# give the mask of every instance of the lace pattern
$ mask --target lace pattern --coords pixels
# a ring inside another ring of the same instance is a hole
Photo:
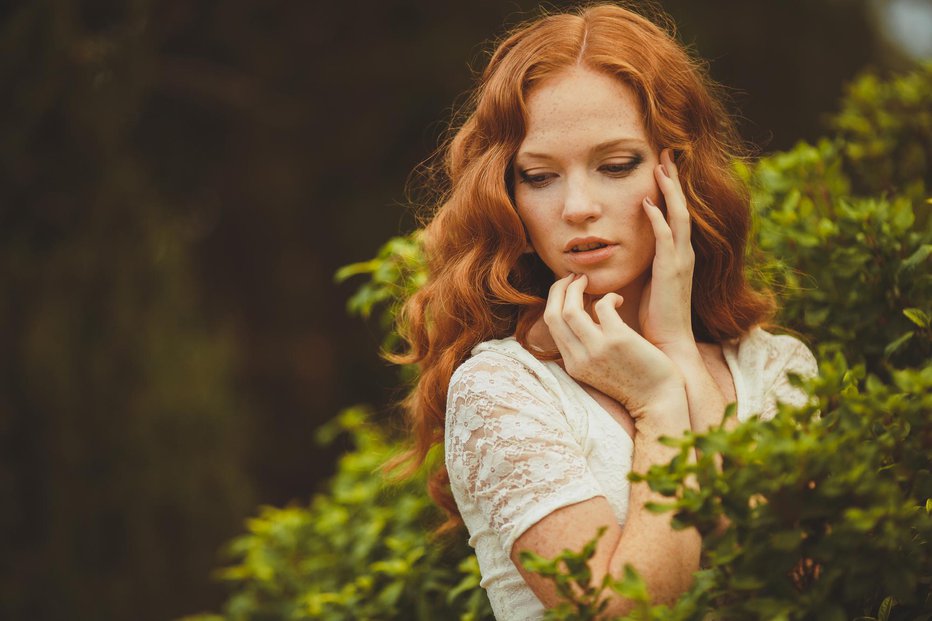
[[[491,352],[483,352],[464,363],[451,380],[447,403],[446,440],[447,466],[458,504],[472,505],[487,518],[487,527],[499,534],[503,550],[510,551],[514,541],[524,529],[555,509],[602,493],[591,473],[578,438],[561,409],[559,400],[519,361]]]
[[[515,540],[534,524],[556,509],[601,495],[607,498],[622,525],[628,510],[629,482],[633,445],[627,433],[582,388],[555,363],[541,363],[512,338],[482,342],[452,376],[449,389],[446,412],[445,455],[453,494],[470,535],[469,543],[475,548],[482,575],[481,585],[486,589],[498,621],[541,619],[545,609],[517,571],[509,556]],[[756,327],[740,339],[722,343],[723,353],[734,380],[740,421],[755,415],[768,419],[776,414],[778,401],[801,406],[807,396],[788,381],[787,372],[809,377],[817,373],[815,358],[805,345],[791,336],[774,336]]]

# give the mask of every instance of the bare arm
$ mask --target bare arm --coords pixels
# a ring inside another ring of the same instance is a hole
[[[681,370],[686,380],[686,392],[689,405],[689,416],[692,430],[696,433],[702,433],[722,422],[723,415],[727,402],[722,390],[711,374],[696,344],[692,344],[679,348],[668,348],[664,350]]]
[[[622,528],[605,497],[598,497],[555,511],[538,522],[517,539],[511,552],[511,558],[532,590],[548,608],[559,603],[560,597],[551,581],[525,570],[518,559],[522,550],[530,550],[546,557],[554,557],[564,549],[580,549],[597,534],[599,528],[606,525],[607,531],[600,541],[590,565],[595,583],[599,583],[606,574],[621,578],[625,564],[630,563],[645,580],[650,594],[655,602],[672,602],[691,586],[693,572],[698,569],[701,540],[695,529],[676,531],[670,526],[670,513],[655,514],[644,508],[647,502],[668,500],[649,489],[646,483],[632,484],[628,515]],[[679,435],[688,423],[685,391],[680,384],[679,391],[672,389],[665,398],[656,400],[648,411],[642,412],[635,439],[633,470],[645,473],[652,465],[667,463],[677,453],[676,449],[662,445],[657,440],[660,435]],[[631,602],[613,593],[609,602],[608,613],[623,614],[630,610]],[[649,422],[658,420],[680,421],[662,425]]]

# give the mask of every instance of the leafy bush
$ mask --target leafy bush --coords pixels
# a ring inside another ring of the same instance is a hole
[[[382,308],[378,317],[380,326],[385,333],[383,347],[391,352],[400,342],[400,338],[392,329],[396,313],[405,299],[426,283],[425,259],[421,244],[421,232],[418,230],[405,237],[395,237],[386,242],[373,259],[345,266],[336,272],[335,281],[341,282],[357,275],[368,275],[370,280],[362,284],[357,291],[347,302],[347,312],[368,319],[378,307]]]
[[[437,523],[440,513],[424,492],[426,480],[422,473],[400,484],[391,484],[375,473],[398,448],[381,429],[369,423],[365,408],[349,408],[318,431],[318,443],[328,444],[347,432],[356,447],[341,458],[337,472],[325,491],[313,497],[310,506],[262,507],[258,516],[246,522],[248,532],[231,542],[227,552],[239,561],[217,572],[217,578],[240,585],[225,605],[224,616],[202,615],[187,618],[207,621],[214,619],[247,620],[324,619],[331,621],[394,618],[426,621],[439,618],[483,619],[491,617],[488,602],[479,586],[479,566],[464,543],[431,541],[428,525]]]
[[[568,594],[574,581],[583,592],[547,614],[552,619],[594,619],[609,588],[638,603],[631,620],[932,619],[932,478],[929,455],[932,450],[932,299],[930,202],[926,197],[932,153],[932,64],[888,81],[866,74],[851,86],[831,127],[835,136],[739,168],[752,188],[759,244],[769,257],[758,274],[776,287],[784,304],[779,322],[818,343],[821,376],[805,385],[813,398],[805,408],[783,407],[773,422],[748,421],[729,433],[721,428],[668,440],[684,453],[698,446],[704,456],[692,465],[684,458],[633,476],[672,498],[668,506],[680,527],[696,526],[704,535],[704,564],[692,589],[673,606],[653,606],[640,578],[630,570],[619,580],[592,585],[585,562],[593,546],[549,560],[526,556],[528,566],[555,580]],[[389,487],[377,469],[399,447],[366,422],[362,410],[350,409],[321,433],[330,438],[337,429],[349,430],[356,448],[344,457],[330,487],[307,507],[265,508],[228,550],[236,562],[218,574],[235,587],[222,616],[195,617],[211,619],[491,618],[473,557],[465,546],[443,547],[427,538],[438,517],[424,494],[423,476]],[[367,315],[382,303],[382,321],[389,327],[398,300],[423,281],[423,262],[415,235],[391,240],[375,260],[345,268],[338,277],[367,273],[371,279],[350,302],[350,309]],[[713,453],[724,456],[721,475],[714,469]],[[716,529],[723,515],[730,527]]]
[[[657,620],[703,620],[711,610],[717,620],[799,619],[840,620],[871,617],[885,601],[905,619],[926,618],[932,611],[932,549],[932,483],[928,455],[932,440],[932,367],[894,371],[890,385],[864,373],[864,367],[848,368],[841,354],[821,365],[821,377],[808,385],[814,400],[802,409],[784,408],[772,422],[740,425],[732,434],[720,429],[669,441],[680,447],[682,458],[631,479],[647,481],[653,489],[670,496],[676,525],[696,527],[703,534],[705,567],[690,593],[673,607],[651,606],[630,618]],[[684,457],[696,447],[704,452],[698,461],[690,464]],[[719,475],[712,455],[717,452],[725,459]],[[720,517],[729,519],[732,527],[718,533]],[[614,589],[630,588],[630,577]],[[693,476],[699,486],[683,484]]]

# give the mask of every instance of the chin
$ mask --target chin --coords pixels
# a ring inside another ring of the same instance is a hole
[[[594,279],[587,284],[585,291],[587,295],[600,296],[612,292],[616,292],[624,288],[631,283],[628,281],[624,281],[616,279],[611,281],[602,279]]]
[[[617,292],[623,295],[625,290],[630,290],[634,286],[642,287],[646,284],[647,272],[645,271],[638,275],[634,274],[621,275],[617,273],[609,274],[603,274],[595,273],[589,275],[589,281],[585,290],[586,295],[601,296],[607,293],[613,292]]]

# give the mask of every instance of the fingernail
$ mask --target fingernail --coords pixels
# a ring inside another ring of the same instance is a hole
[[[661,164],[661,168],[664,175],[670,177],[669,171],[667,169],[665,165]]]
[[[652,201],[650,197],[648,196],[649,197],[645,197],[644,200],[649,206],[656,207],[656,204]]]

